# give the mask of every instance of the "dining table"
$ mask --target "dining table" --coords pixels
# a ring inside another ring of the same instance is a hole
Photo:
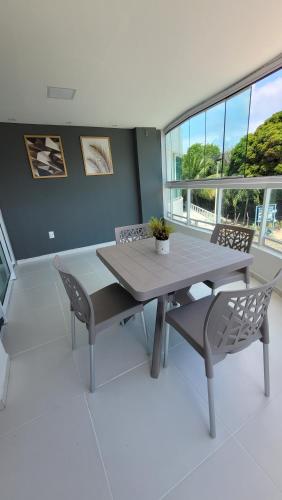
[[[212,243],[204,239],[178,232],[170,235],[170,252],[164,256],[156,253],[154,238],[147,238],[122,244],[100,247],[95,253],[108,269],[135,299],[145,303],[152,299],[157,298],[157,307],[151,369],[152,378],[158,378],[160,370],[162,349],[164,333],[165,319],[169,297],[174,293],[206,280],[215,281],[228,274],[249,267],[252,263],[254,257],[250,254]]]

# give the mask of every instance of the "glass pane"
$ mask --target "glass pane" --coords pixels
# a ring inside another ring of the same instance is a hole
[[[226,101],[226,116],[225,129],[224,150],[223,175],[227,175],[231,176],[238,175],[244,175],[246,156],[247,136],[251,88],[248,89],[227,100]]]
[[[187,152],[189,145],[189,121],[186,121],[181,125],[177,127],[170,132],[166,136],[166,151],[167,173],[167,181],[176,180],[181,180],[183,177],[182,165],[183,161],[183,154]]]
[[[164,192],[164,202],[166,209],[166,214],[168,218],[171,218],[171,190],[169,189],[165,189]]]
[[[271,190],[271,193],[266,226],[265,239],[264,238],[265,245],[275,250],[282,251],[282,189],[278,190]]]
[[[0,244],[0,302],[3,304],[7,288],[9,282],[10,274],[9,268],[5,257],[1,243]]]
[[[261,220],[258,214],[260,212],[263,202],[264,189],[224,189],[223,191],[221,223],[225,223],[246,226],[255,229],[255,234],[254,241],[258,241],[259,229]]]
[[[172,179],[172,132],[170,132],[166,135],[165,139],[166,153],[166,179],[167,181],[171,181]]]
[[[171,218],[180,222],[186,223],[187,221],[187,190],[185,189],[172,189],[171,192],[171,202],[172,214]]]
[[[191,192],[191,204],[190,217],[191,225],[207,229],[213,229],[216,221],[215,209],[215,205],[216,189],[200,189],[194,190],[194,188]]]
[[[185,162],[189,148],[190,136],[190,121],[188,120],[185,122],[179,127],[180,131],[180,138],[182,155],[181,156],[181,162],[177,173],[178,177],[176,178],[181,179],[187,179],[187,169],[184,168]]]
[[[190,134],[189,148],[186,155],[184,155],[183,160],[183,165],[182,169],[183,173],[183,178],[188,179],[203,178],[206,176],[205,165],[205,114],[204,112],[195,116],[190,119]]]
[[[223,102],[209,109],[206,113],[206,138],[205,157],[206,177],[220,177],[222,172],[222,155],[223,151],[225,107],[225,103]]]
[[[249,131],[247,149],[247,156],[245,174],[247,176],[255,176],[278,175],[282,175],[282,69],[252,85]]]

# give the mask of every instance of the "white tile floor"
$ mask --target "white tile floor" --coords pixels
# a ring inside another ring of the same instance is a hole
[[[118,326],[102,335],[97,340],[96,371],[98,387],[94,395],[88,394],[88,361],[87,336],[83,327],[78,325],[78,349],[72,354],[70,343],[69,316],[66,295],[50,259],[19,266],[9,311],[9,322],[5,330],[4,344],[12,359],[7,406],[0,414],[0,498],[4,500],[109,500],[191,500],[263,500],[282,499],[282,338],[281,325],[282,299],[273,294],[270,310],[271,346],[271,398],[265,399],[263,392],[262,346],[257,343],[242,353],[229,357],[216,367],[216,387],[217,437],[214,441],[208,436],[208,417],[205,374],[202,359],[174,332],[171,337],[169,368],[162,370],[158,380],[151,379],[149,360],[146,354],[140,319],[136,317],[124,327]],[[91,292],[115,280],[91,250],[63,257],[67,264]],[[152,340],[154,325],[155,303],[146,306],[145,314]],[[196,285],[193,289],[194,296],[199,297],[208,293],[204,285]]]

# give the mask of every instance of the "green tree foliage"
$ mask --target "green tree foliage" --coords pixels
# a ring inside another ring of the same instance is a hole
[[[228,175],[238,174],[248,176],[261,176],[282,175],[282,111],[274,114],[261,125],[257,128],[255,132],[249,134],[241,139],[239,143],[232,149]]]
[[[233,189],[228,189],[224,191],[223,208],[224,216],[227,220],[231,220],[235,223],[238,223],[239,219],[243,224],[249,224],[249,212],[250,208],[263,203],[263,191],[256,189],[241,189],[237,190]]]
[[[208,144],[204,145],[197,142],[188,148],[187,153],[183,155],[182,160],[182,179],[197,179],[209,177],[215,175],[217,171],[217,163],[220,158],[220,150],[218,146],[213,144]]]

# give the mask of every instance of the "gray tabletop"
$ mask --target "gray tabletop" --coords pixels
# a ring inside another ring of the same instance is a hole
[[[153,238],[145,239],[125,244],[103,247],[97,250],[97,255],[105,265],[133,296],[136,300],[143,301],[173,292],[205,280],[214,280],[227,273],[252,265],[253,259],[252,255],[214,244],[204,240],[179,233],[173,233],[170,238],[170,253],[166,255],[158,255],[155,250],[155,242]]]

